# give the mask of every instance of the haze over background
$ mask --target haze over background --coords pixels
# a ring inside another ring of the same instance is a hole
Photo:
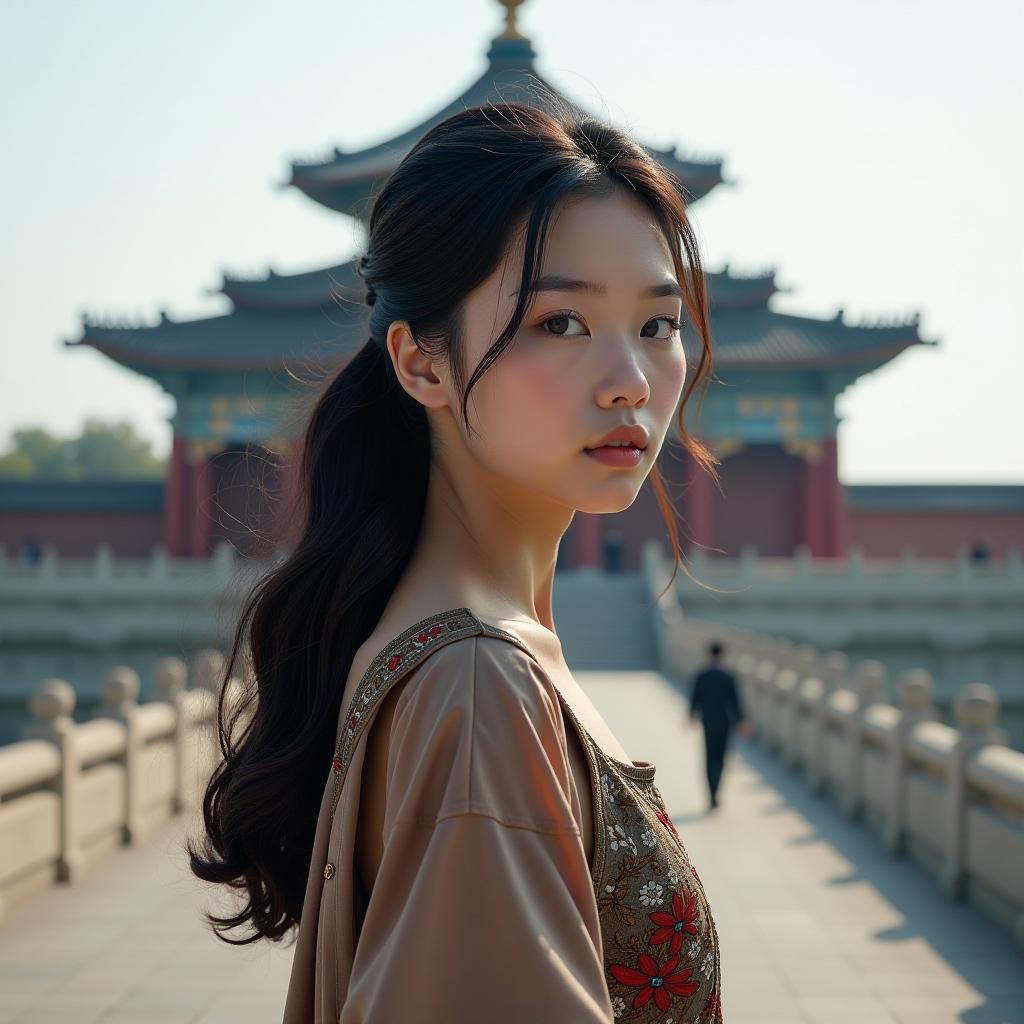
[[[519,28],[533,41],[540,73],[591,111],[634,132],[638,140],[700,158],[722,158],[727,181],[693,209],[708,269],[748,274],[775,267],[779,284],[794,290],[772,301],[777,310],[827,318],[843,307],[847,321],[901,318],[920,310],[920,334],[940,346],[909,352],[855,384],[839,401],[840,476],[844,483],[1024,483],[1020,384],[1024,375],[1024,143],[1022,139],[1024,6],[1015,0],[860,0],[853,2],[681,0],[530,0],[519,9]],[[483,70],[488,43],[504,26],[503,10],[495,0],[436,0],[431,4],[294,0],[290,4],[186,1],[171,3],[63,2],[0,8],[5,57],[0,67],[0,123],[7,150],[0,177],[5,209],[0,255],[5,321],[0,341],[0,452],[16,427],[43,425],[63,434],[78,431],[86,415],[131,419],[162,456],[169,450],[172,403],[157,386],[91,350],[66,350],[61,340],[79,335],[81,314],[155,322],[161,308],[177,320],[228,310],[227,298],[206,295],[226,270],[238,274],[292,273],[336,263],[360,248],[361,232],[353,222],[278,184],[288,179],[288,160],[322,158],[334,146],[356,149],[396,135],[443,106]]]

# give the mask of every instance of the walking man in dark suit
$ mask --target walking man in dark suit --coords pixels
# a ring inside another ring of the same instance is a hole
[[[691,724],[699,716],[702,720],[704,732],[707,778],[710,796],[710,810],[718,806],[717,793],[723,769],[726,750],[731,729],[735,725],[740,735],[750,735],[750,723],[745,718],[734,675],[721,666],[724,645],[715,640],[709,647],[709,664],[696,675],[691,695],[689,712]]]

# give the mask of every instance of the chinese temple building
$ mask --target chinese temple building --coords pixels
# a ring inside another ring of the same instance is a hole
[[[872,372],[911,346],[930,344],[918,335],[918,318],[890,324],[850,324],[839,314],[827,321],[771,310],[771,297],[781,290],[772,272],[743,278],[726,268],[707,274],[717,379],[705,396],[699,422],[686,423],[721,459],[722,494],[677,445],[666,445],[659,464],[678,509],[680,534],[709,551],[733,555],[751,544],[763,555],[789,555],[802,544],[815,556],[843,555],[851,538],[851,510],[837,471],[837,397],[862,375]],[[218,540],[228,539],[242,552],[253,552],[250,525],[273,529],[273,503],[251,486],[253,467],[269,465],[261,453],[288,452],[297,438],[287,425],[293,395],[286,367],[307,363],[340,368],[367,340],[367,312],[356,257],[307,273],[247,279],[225,276],[218,291],[231,300],[230,312],[181,322],[164,314],[151,326],[103,324],[84,316],[81,335],[65,345],[93,347],[117,362],[155,380],[175,401],[170,469],[161,496],[159,539],[172,556],[206,556]],[[372,194],[426,130],[461,109],[488,101],[520,100],[544,107],[553,95],[575,107],[536,71],[534,48],[516,27],[515,9],[522,0],[504,0],[506,26],[491,43],[484,72],[463,92],[426,121],[378,145],[351,152],[336,148],[323,162],[292,163],[289,184],[323,206],[366,223]],[[600,565],[603,537],[613,529],[624,539],[624,568],[635,568],[642,540],[665,533],[653,494],[645,487],[632,507],[612,517],[577,513],[560,555],[560,566]],[[695,161],[676,151],[646,148],[683,183],[691,207],[723,182],[721,162]]]

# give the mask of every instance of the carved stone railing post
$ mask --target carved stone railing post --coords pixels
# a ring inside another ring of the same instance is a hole
[[[864,764],[863,737],[865,712],[872,704],[886,702],[886,667],[875,659],[865,659],[857,664],[852,690],[856,696],[856,717],[849,723],[847,777],[843,790],[842,811],[850,818],[855,818],[862,812],[864,797]]]
[[[774,696],[772,690],[772,686],[778,667],[774,661],[763,658],[758,662],[754,676],[756,697],[755,702],[765,749],[772,750],[775,746],[774,705]]]
[[[908,735],[919,722],[939,720],[933,704],[933,681],[929,672],[922,668],[911,668],[902,673],[898,686],[900,714],[886,768],[886,819],[881,838],[882,845],[890,854],[899,855],[903,853],[907,817],[906,794],[907,759],[906,752]]]
[[[795,677],[792,672],[796,662],[796,643],[787,637],[778,636],[774,638],[773,656],[776,671],[768,687],[770,699],[773,742],[773,749],[784,759],[786,754],[790,700],[795,686]]]
[[[826,652],[821,662],[820,674],[826,689],[826,694],[834,692],[845,687],[849,665],[849,659],[845,652],[834,650]]]
[[[798,691],[799,677],[795,669],[786,667],[777,672],[773,681],[775,716],[776,742],[782,764],[791,769],[799,758],[798,722],[799,718]]]
[[[149,563],[147,567],[147,575],[154,581],[160,583],[169,579],[171,574],[170,569],[170,559],[164,543],[155,543],[151,549]]]
[[[75,691],[68,681],[57,678],[48,678],[40,681],[34,688],[26,703],[33,719],[21,728],[21,739],[47,739],[56,745],[60,760],[59,774],[55,780],[55,788],[59,799],[58,854],[55,871],[57,881],[72,882],[78,877],[84,865],[84,859],[78,847],[80,802],[78,796],[78,783],[81,776],[76,735],[77,726],[72,717],[76,701]]]
[[[819,651],[812,644],[802,643],[797,645],[795,652],[795,669],[802,679],[818,672],[821,658]]]
[[[812,731],[812,757],[807,778],[808,785],[812,793],[819,794],[825,790],[828,777],[828,699],[830,694],[844,688],[849,661],[846,653],[836,650],[830,650],[819,656],[817,675],[821,686],[812,688],[812,692],[817,692],[817,701],[810,706],[813,718]]]
[[[796,655],[796,645],[792,640],[787,637],[781,636],[773,637],[773,659],[779,668],[789,668],[794,666]]]
[[[96,714],[96,718],[111,718],[123,723],[125,730],[125,747],[123,757],[123,766],[125,776],[122,839],[124,845],[137,845],[141,834],[140,780],[140,761],[142,738],[138,725],[140,683],[138,672],[127,666],[115,666],[109,670],[100,687],[101,703]]]
[[[39,559],[35,567],[37,579],[44,581],[52,581],[57,578],[59,567],[59,555],[55,545],[48,543],[42,545]]]
[[[113,579],[114,573],[114,557],[111,545],[106,542],[100,542],[95,548],[93,562],[93,569],[94,579],[98,581],[109,581]]]
[[[197,688],[205,689],[217,696],[223,687],[226,662],[224,654],[216,648],[203,648],[196,653],[193,660],[194,684]]]
[[[737,657],[736,664],[737,684],[740,690],[746,718],[751,724],[753,737],[763,740],[764,730],[763,722],[760,717],[757,701],[757,688],[756,673],[758,662],[756,655],[746,650]]]
[[[952,750],[945,794],[946,806],[944,829],[944,844],[945,860],[938,879],[943,892],[950,900],[958,900],[964,895],[966,818],[966,762],[971,755],[983,746],[992,745],[1004,746],[1008,744],[1007,733],[997,726],[1000,703],[997,692],[987,684],[976,682],[963,687],[954,698],[954,712],[958,733],[957,740]]]
[[[819,662],[819,652],[812,644],[800,643],[795,648],[793,660],[793,669],[796,674],[796,681],[791,698],[792,716],[791,732],[792,743],[787,762],[789,767],[806,773],[807,749],[805,738],[808,732],[810,717],[805,684],[809,677],[815,675]]]
[[[800,770],[806,776],[808,767],[809,753],[807,737],[811,734],[813,718],[812,703],[817,695],[817,673],[820,662],[819,652],[813,645],[806,643],[799,643],[796,648],[794,658],[794,669],[797,679],[793,694],[793,723],[792,730],[794,742],[788,761],[790,767]],[[808,688],[807,684],[813,677],[815,684]]]
[[[155,689],[160,698],[175,709],[175,725],[172,740],[174,752],[174,779],[172,801],[172,812],[176,814],[185,809],[187,780],[186,745],[189,723],[185,711],[185,692],[187,680],[187,669],[183,660],[176,657],[164,657],[155,662],[153,669]]]
[[[800,759],[805,780],[811,790],[817,792],[821,788],[825,765],[825,700],[826,690],[824,682],[817,673],[802,679],[799,685],[799,700],[801,705],[800,750]]]
[[[227,682],[224,677],[226,668],[226,659],[223,653],[215,648],[203,648],[194,655],[192,664],[194,689],[207,691],[213,699],[213,714],[195,732],[193,740],[200,748],[219,749],[219,721],[217,708],[223,695],[227,705],[228,694],[224,694]]]

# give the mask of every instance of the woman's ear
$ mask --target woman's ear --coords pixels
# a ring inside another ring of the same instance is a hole
[[[435,371],[431,358],[422,351],[416,343],[407,321],[394,321],[389,327],[387,337],[387,349],[399,381],[408,394],[426,408],[440,408],[448,405],[449,398],[443,382]]]

